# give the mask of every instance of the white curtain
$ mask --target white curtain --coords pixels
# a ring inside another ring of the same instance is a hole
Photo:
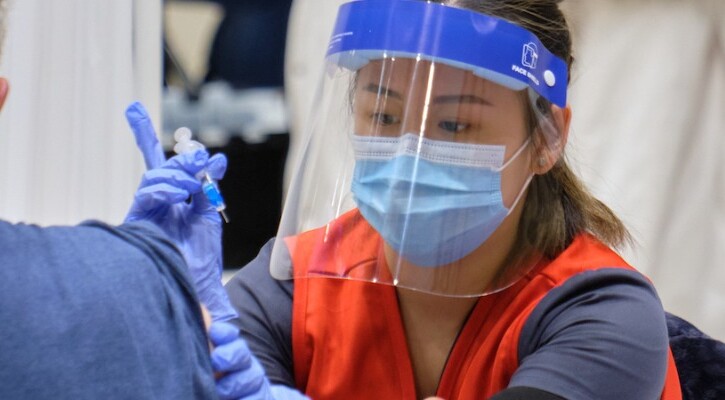
[[[576,61],[570,99],[574,115],[568,155],[594,193],[617,212],[631,229],[639,245],[624,251],[625,257],[636,267],[652,278],[667,309],[695,323],[709,334],[725,340],[725,42],[725,2],[721,0],[566,0],[562,4],[573,28]],[[298,155],[312,98],[337,7],[342,0],[295,0],[291,14],[286,76],[292,119],[290,161]],[[289,162],[287,176],[295,164]]]
[[[626,1],[588,0],[566,2],[575,32],[575,55],[577,59],[570,92],[573,111],[570,154],[581,175],[596,195],[617,212],[634,234],[639,245],[624,251],[625,258],[653,280],[667,309],[692,321],[707,333],[725,340],[725,3],[720,0],[702,1],[659,0],[655,1]]]
[[[0,66],[0,75],[8,77],[11,87],[10,95],[0,118],[0,187],[4,188],[0,201],[0,219],[42,224],[70,224],[93,218],[115,223],[122,221],[143,171],[143,164],[124,118],[125,107],[135,98],[144,101],[158,122],[161,86],[161,0],[72,0],[68,1],[10,0],[8,34]]]

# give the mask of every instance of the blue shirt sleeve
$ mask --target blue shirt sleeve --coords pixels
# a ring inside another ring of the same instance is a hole
[[[112,227],[95,221],[74,227],[40,227],[29,225],[13,225],[0,221],[0,328],[0,399],[18,399],[71,398],[75,399],[126,398],[159,398],[192,399],[216,397],[205,332],[199,306],[181,254],[158,230],[144,223]]]
[[[522,330],[519,345],[519,367],[512,379],[510,387],[520,386],[537,388],[571,400],[582,399],[658,399],[661,394],[667,369],[668,337],[664,310],[652,285],[639,273],[616,267],[582,273],[573,277],[546,295],[531,314]]]
[[[274,239],[271,239],[260,251],[257,257],[237,273],[225,286],[231,302],[239,315],[239,319],[231,321],[239,327],[242,335],[252,351],[264,368],[271,383],[295,387],[292,350],[291,345],[292,307],[293,280],[276,280],[270,275],[269,266]]]

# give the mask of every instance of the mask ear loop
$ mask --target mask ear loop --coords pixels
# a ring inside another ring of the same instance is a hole
[[[545,134],[549,134],[549,136],[555,136],[551,133],[556,132],[556,128],[549,118],[537,107],[538,94],[530,88],[528,90],[528,96],[541,128]],[[507,213],[506,216],[508,216],[516,206],[520,200],[529,184],[530,184],[535,174],[532,171],[528,176]],[[523,144],[507,162],[496,170],[498,173],[504,169],[516,158],[517,158],[524,149],[531,141],[530,135]],[[545,137],[545,139],[549,145],[554,144],[554,145],[558,144],[558,139],[550,137]],[[544,158],[543,163],[541,157],[538,161],[540,165],[546,162]],[[548,143],[548,139],[553,139],[554,143]]]
[[[516,206],[522,197],[526,189],[532,180],[534,174],[532,173],[528,175],[528,176],[522,187],[510,208],[508,210],[506,216],[508,216]]]
[[[531,137],[528,137],[512,156],[512,157],[501,166],[493,169],[496,172],[500,172],[502,171],[512,163],[523,151],[530,143],[531,141]]]
[[[513,155],[513,156],[500,167],[493,170],[496,172],[501,172],[513,162],[527,147],[531,143],[531,139],[529,136],[524,143],[520,147]],[[508,216],[516,206],[522,197],[526,189],[530,183],[533,178],[534,173],[530,173],[524,183],[511,206],[507,211],[506,216]]]

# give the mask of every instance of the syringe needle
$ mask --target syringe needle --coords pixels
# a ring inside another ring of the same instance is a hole
[[[225,223],[229,223],[230,221],[225,211],[226,210],[222,210],[218,212],[220,213],[222,217],[225,222]]]

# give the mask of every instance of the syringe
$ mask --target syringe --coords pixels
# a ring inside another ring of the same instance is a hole
[[[216,182],[211,178],[206,169],[203,169],[196,174],[196,178],[200,180],[202,184],[202,189],[205,195],[214,208],[220,213],[225,222],[229,223],[229,219],[225,212],[226,206],[223,198]],[[174,147],[175,154],[181,154],[205,149],[204,145],[197,141],[191,139],[192,133],[190,129],[186,127],[181,127],[176,130],[174,134],[174,138],[177,142]]]

